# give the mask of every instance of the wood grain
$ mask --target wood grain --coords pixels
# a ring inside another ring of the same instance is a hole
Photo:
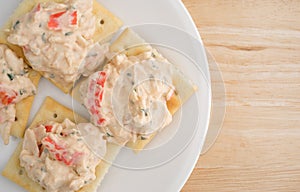
[[[210,0],[183,0],[195,21],[206,47],[214,57],[222,72],[226,89],[226,114],[224,124],[219,137],[214,146],[205,155],[201,156],[192,174],[182,191],[186,192],[193,191],[290,191],[300,191],[300,0],[294,0]],[[223,83],[214,81],[212,83]]]

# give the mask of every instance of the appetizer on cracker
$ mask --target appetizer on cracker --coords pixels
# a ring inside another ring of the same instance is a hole
[[[171,63],[166,59],[154,48],[130,29],[126,29],[114,43],[110,47],[112,58],[109,63],[105,65],[103,69],[91,75],[90,77],[75,88],[75,95],[80,95],[80,99],[91,115],[91,122],[98,127],[106,134],[106,139],[110,142],[116,143],[120,145],[127,145],[134,149],[139,150],[143,149],[146,144],[150,142],[154,135],[160,131],[172,121],[172,116],[189,97],[194,93],[196,89],[190,81]]]
[[[8,29],[7,36],[7,41],[12,44],[20,47],[23,51],[25,57],[32,68],[37,71],[41,72],[42,75],[51,81],[64,92],[68,93],[78,78],[82,75],[88,75],[100,66],[105,58],[105,55],[108,50],[107,44],[100,44],[99,41],[104,41],[117,31],[121,25],[121,21],[95,1],[91,0],[68,0],[64,1],[58,0],[23,0],[11,18],[6,25]],[[90,62],[96,60],[98,62]]]
[[[33,95],[35,95],[36,91],[36,85],[38,82],[39,76],[35,77],[33,73],[29,70],[25,63],[24,65],[23,59],[19,58],[8,46],[4,44],[0,44],[0,130],[1,136],[5,144],[9,144],[9,137],[12,131],[16,132],[15,136],[22,136],[16,133],[20,132],[24,132],[25,128],[28,118],[33,98],[28,98]],[[35,79],[35,84],[31,81]],[[26,108],[19,108],[22,107],[28,107]],[[29,77],[29,72],[31,74]],[[25,100],[27,98],[29,99]]]
[[[30,192],[48,191],[52,192],[57,191],[64,191],[68,192],[77,191],[92,192],[96,190],[107,172],[111,163],[119,152],[120,147],[111,144],[107,144],[100,134],[97,138],[97,149],[101,148],[103,155],[102,157],[98,156],[94,152],[86,142],[84,131],[78,131],[83,130],[88,131],[95,130],[92,125],[71,110],[65,107],[51,98],[47,97],[25,134],[24,138],[19,145],[3,171],[2,174],[6,177],[24,188]]]

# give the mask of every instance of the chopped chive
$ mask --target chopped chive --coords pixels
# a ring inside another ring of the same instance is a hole
[[[11,81],[14,79],[14,74],[7,73],[7,75]]]
[[[47,40],[46,39],[45,34],[46,36],[45,32],[44,32],[41,37],[43,42],[46,43]]]
[[[65,36],[69,36],[73,34],[73,32],[69,32],[65,33]]]
[[[17,27],[20,23],[20,22],[18,19],[14,25],[13,24],[13,28],[15,31]]]
[[[108,137],[114,137],[114,136],[107,132],[108,133],[106,133]]]
[[[43,167],[41,167],[41,172],[47,172],[47,170]]]
[[[143,109],[139,109],[145,114],[146,118],[148,116],[148,112],[147,111],[149,110]]]
[[[19,92],[20,95],[22,95],[26,93],[27,91],[24,89],[20,89]]]

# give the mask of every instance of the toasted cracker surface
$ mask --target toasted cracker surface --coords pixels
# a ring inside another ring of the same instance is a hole
[[[20,138],[22,138],[24,135],[26,127],[29,117],[31,108],[34,100],[34,96],[29,96],[31,97],[28,97],[16,104],[16,121],[12,124],[11,131],[11,135]],[[29,77],[35,86],[38,87],[38,84],[41,77],[41,75],[37,72],[30,69],[29,73]]]

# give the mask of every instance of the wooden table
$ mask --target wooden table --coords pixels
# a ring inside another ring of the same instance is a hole
[[[201,157],[194,171],[182,191],[229,191],[300,191],[300,0],[182,0],[190,12],[199,30],[206,47],[214,57],[222,72],[226,89],[226,114],[224,124],[218,139],[210,151]]]

